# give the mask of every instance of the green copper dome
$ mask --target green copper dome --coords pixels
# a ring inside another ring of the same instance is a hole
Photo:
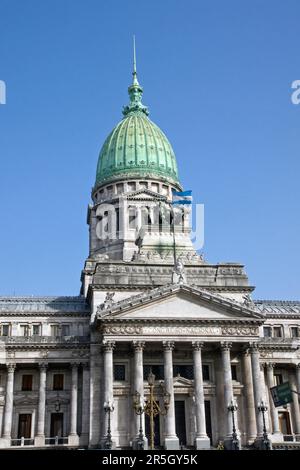
[[[134,66],[133,79],[133,83],[128,89],[130,100],[130,104],[123,109],[124,117],[108,136],[101,150],[98,161],[95,187],[106,182],[123,178],[156,178],[179,186],[177,165],[175,155],[170,143],[167,138],[157,125],[152,122],[148,117],[148,108],[141,103],[143,90],[138,82],[135,68]]]

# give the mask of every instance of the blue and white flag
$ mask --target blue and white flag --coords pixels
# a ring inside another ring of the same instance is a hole
[[[172,204],[191,204],[192,202],[192,192],[191,190],[180,192],[173,190],[172,193]]]

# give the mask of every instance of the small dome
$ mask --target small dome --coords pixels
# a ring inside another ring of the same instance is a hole
[[[167,138],[157,125],[152,122],[148,117],[148,108],[141,103],[142,92],[142,88],[137,81],[136,72],[133,72],[133,83],[129,88],[130,104],[123,109],[124,118],[113,130],[107,138],[101,150],[98,161],[95,188],[106,182],[123,178],[155,178],[179,186],[177,165],[175,155],[170,143]]]

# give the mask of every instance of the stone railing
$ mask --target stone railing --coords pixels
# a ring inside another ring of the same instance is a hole
[[[48,446],[53,445],[51,446],[64,445],[68,445],[68,437],[62,437],[54,436],[56,437],[51,437],[45,438],[45,445]]]
[[[30,438],[26,438],[22,437],[21,438],[15,439],[11,439],[11,445],[12,447],[21,446],[21,447],[26,446],[33,446],[34,444],[34,439]]]

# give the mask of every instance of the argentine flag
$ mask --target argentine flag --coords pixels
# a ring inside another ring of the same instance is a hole
[[[192,203],[192,192],[191,190],[180,192],[173,190],[172,191],[172,204],[183,204],[183,205]]]

